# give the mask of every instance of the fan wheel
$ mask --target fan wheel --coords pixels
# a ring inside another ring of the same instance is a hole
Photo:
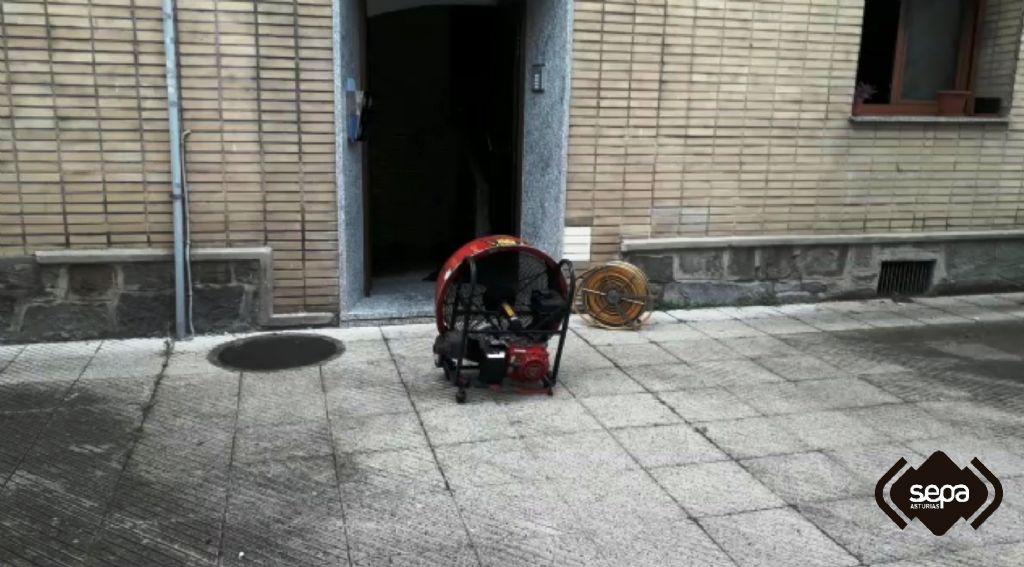
[[[648,279],[641,269],[627,262],[615,261],[594,268],[581,275],[575,303],[576,310],[589,324],[611,328],[638,328],[650,315],[652,304]]]

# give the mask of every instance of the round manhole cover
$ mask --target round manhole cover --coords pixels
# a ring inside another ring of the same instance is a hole
[[[289,369],[322,363],[341,354],[345,348],[340,341],[320,335],[308,334],[269,334],[232,341],[219,346],[209,355],[214,364],[234,370],[253,371],[269,371]]]

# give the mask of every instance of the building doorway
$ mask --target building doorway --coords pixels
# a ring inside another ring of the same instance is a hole
[[[514,233],[553,256],[559,256],[564,232],[572,40],[572,3],[564,0],[337,0],[334,5],[335,53],[336,172],[338,181],[339,289],[342,322],[431,316],[433,308],[433,272],[458,245],[481,233]],[[375,101],[371,111],[358,118],[364,91]],[[539,83],[534,81],[536,69],[542,70]]]
[[[429,5],[368,15],[366,33],[367,88],[373,103],[366,122],[366,213],[370,276],[368,295],[432,296],[436,270],[462,243],[486,234],[518,234],[520,170],[521,95],[519,91],[522,63],[522,2],[487,5]]]

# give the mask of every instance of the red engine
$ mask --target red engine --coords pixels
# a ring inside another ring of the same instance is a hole
[[[544,344],[533,344],[531,345],[509,345],[506,354],[506,358],[510,379],[517,382],[531,384],[540,384],[548,374],[549,368],[549,352]]]

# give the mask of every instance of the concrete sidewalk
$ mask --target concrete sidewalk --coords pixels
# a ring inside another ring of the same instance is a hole
[[[922,299],[908,305],[883,301],[662,312],[639,334],[574,327],[563,362],[563,379],[553,398],[473,390],[463,407],[431,360],[432,325],[316,331],[344,340],[347,352],[323,366],[271,373],[231,373],[207,363],[208,350],[230,337],[203,337],[174,344],[151,339],[0,347],[0,564],[7,565],[738,565],[1023,565],[1024,550],[1024,294]],[[1003,506],[977,531],[962,522],[939,538],[915,521],[902,532],[877,507],[872,496],[876,480],[902,456],[915,466],[935,450],[945,450],[961,467],[976,455],[1001,479],[1005,493]]]

